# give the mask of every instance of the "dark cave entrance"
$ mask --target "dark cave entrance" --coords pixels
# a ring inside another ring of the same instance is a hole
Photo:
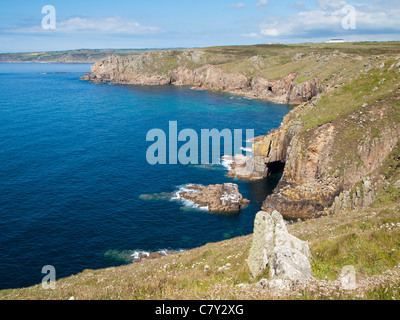
[[[280,161],[276,161],[267,164],[268,171],[268,175],[272,175],[281,174],[283,173],[285,167],[285,163]]]
[[[250,182],[250,188],[254,199],[261,202],[265,201],[266,197],[272,193],[279,183],[282,177],[285,164],[284,162],[277,161],[273,162],[267,164],[268,170],[268,174],[266,178]]]

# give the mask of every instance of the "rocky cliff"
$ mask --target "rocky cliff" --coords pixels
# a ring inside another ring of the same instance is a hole
[[[230,174],[239,178],[258,179],[266,177],[280,168],[284,174],[273,194],[269,195],[263,203],[262,210],[269,212],[277,210],[287,217],[294,218],[308,218],[368,207],[374,202],[376,193],[385,181],[380,173],[380,169],[386,158],[392,153],[399,141],[400,133],[400,107],[399,58],[393,59],[387,58],[386,62],[380,62],[372,69],[363,70],[351,81],[342,87],[337,88],[297,107],[285,117],[279,129],[272,131],[265,136],[256,138],[253,147],[254,157],[247,159],[253,169],[247,176],[237,174],[244,165],[243,161],[239,164],[233,164]]]
[[[276,210],[286,217],[297,218],[309,218],[342,211],[350,208],[369,206],[374,200],[381,183],[379,168],[397,144],[400,136],[400,59],[395,47],[382,44],[372,48],[361,43],[343,46],[262,46],[214,48],[191,50],[171,50],[145,53],[139,56],[119,57],[113,55],[94,64],[91,73],[81,79],[90,81],[142,85],[189,85],[200,89],[219,90],[273,101],[298,104],[284,119],[280,127],[254,140],[252,157],[237,156],[228,160],[233,161],[229,175],[244,179],[263,179],[274,173],[282,172],[282,177],[273,194],[269,195],[263,203],[262,210],[269,212]]]
[[[149,85],[164,85],[168,84],[193,86],[199,89],[224,91],[283,103],[296,104],[309,100],[322,90],[316,77],[299,84],[296,80],[298,74],[294,72],[277,79],[267,79],[258,75],[249,77],[242,72],[227,72],[220,66],[208,63],[202,51],[186,51],[166,50],[168,51],[147,52],[139,56],[120,57],[116,56],[110,56],[95,63],[91,69],[91,73],[83,76],[82,80],[91,81],[96,83],[103,82],[110,82],[116,84]]]

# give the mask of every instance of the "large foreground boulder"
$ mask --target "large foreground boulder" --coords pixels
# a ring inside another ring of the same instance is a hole
[[[254,224],[253,242],[247,262],[252,275],[256,277],[264,273],[268,265],[270,280],[291,281],[303,281],[312,278],[312,273],[310,263],[311,255],[308,244],[290,234],[287,230],[285,222],[282,216],[279,212],[275,211],[271,214],[261,211],[257,213]]]

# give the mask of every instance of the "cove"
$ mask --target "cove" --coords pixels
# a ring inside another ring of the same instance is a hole
[[[271,193],[279,179],[279,175],[273,175],[265,180],[254,182],[239,181],[226,177],[227,169],[221,165],[206,165],[184,164],[153,166],[146,161],[146,151],[149,145],[145,136],[152,128],[159,128],[167,133],[169,121],[177,121],[182,128],[190,128],[198,132],[205,128],[221,130],[254,129],[254,136],[262,135],[279,126],[283,118],[292,108],[288,105],[276,104],[258,100],[250,100],[224,93],[192,90],[186,87],[168,86],[136,86],[97,84],[79,81],[83,72],[89,72],[90,64],[0,64],[0,182],[0,247],[2,251],[0,262],[0,289],[23,287],[41,283],[43,266],[50,265],[56,268],[57,279],[81,272],[86,269],[98,269],[127,263],[135,252],[188,249],[253,232],[254,218],[267,194]],[[222,216],[188,207],[165,196],[190,183],[207,185],[226,182],[236,182],[242,195],[252,202],[236,216]],[[148,198],[141,196],[146,194],[161,195]]]

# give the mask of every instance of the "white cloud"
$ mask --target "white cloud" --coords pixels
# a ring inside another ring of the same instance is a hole
[[[259,0],[259,2],[257,4],[258,7],[266,6],[268,4],[268,0]]]
[[[260,30],[261,34],[268,36],[270,36],[275,37],[281,35],[281,31],[276,28],[265,28]]]
[[[231,8],[241,8],[245,7],[245,4],[243,3],[239,3],[235,4],[232,4],[228,7]]]
[[[79,17],[75,17],[65,20],[57,21],[56,25],[56,29],[51,31],[56,33],[71,34],[89,33],[92,34],[145,34],[162,32],[162,30],[156,27],[147,26],[143,26],[136,22],[124,18],[118,17],[92,18]],[[40,26],[22,27],[10,30],[6,30],[7,32],[16,33],[22,33],[33,34],[47,32],[49,30],[45,30]]]
[[[327,0],[319,0],[318,3],[320,8],[312,11],[303,11],[293,16],[267,18],[260,26],[260,34],[271,37],[287,37],[306,38],[355,35],[364,35],[368,34],[372,35],[380,33],[391,34],[395,34],[400,32],[400,9],[391,8],[391,9],[383,9],[378,6],[356,6],[356,30],[346,30],[342,28],[342,19],[347,15],[342,12],[342,7],[337,4],[346,5],[346,2],[340,0],[334,3]]]

